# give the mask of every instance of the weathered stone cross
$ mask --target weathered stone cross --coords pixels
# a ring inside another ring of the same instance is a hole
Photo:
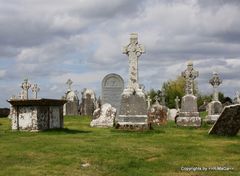
[[[66,83],[68,86],[68,90],[71,91],[71,86],[73,82],[71,79],[68,79]]]
[[[28,81],[28,79],[25,79],[21,86],[22,90],[23,89],[22,93],[21,97],[22,95],[22,99],[28,99],[28,91],[31,86],[31,85]]]
[[[218,101],[219,100],[218,93],[218,87],[222,82],[222,81],[219,76],[217,72],[213,72],[213,76],[209,81],[209,82],[213,87],[213,101]]]
[[[179,108],[179,104],[180,100],[178,96],[176,96],[175,101],[177,111]]]
[[[32,86],[33,98],[36,99],[37,99],[38,95],[38,93],[40,90],[40,89],[37,84],[34,84],[33,88]]]
[[[187,69],[183,72],[182,73],[182,78],[183,76],[186,80],[185,90],[185,94],[193,94],[193,90],[194,80],[195,79],[199,76],[199,72],[193,69],[193,65],[192,61],[189,61],[188,66],[187,64]]]
[[[130,42],[127,46],[123,47],[123,54],[126,54],[129,58],[129,76],[128,85],[128,89],[135,91],[140,88],[138,82],[138,60],[141,55],[142,54],[146,51],[145,50],[143,46],[144,45],[138,44],[138,37],[137,33],[132,33],[130,36]]]
[[[149,95],[148,96],[146,102],[147,100],[147,108],[150,109],[150,104],[152,100],[151,99]]]

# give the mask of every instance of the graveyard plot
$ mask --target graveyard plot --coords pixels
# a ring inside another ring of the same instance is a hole
[[[154,130],[139,132],[124,131],[111,128],[90,128],[90,118],[87,116],[66,116],[64,122],[64,129],[42,131],[37,133],[25,132],[12,132],[9,118],[0,118],[0,175],[85,175],[91,175],[98,176],[105,175],[118,176],[138,175],[143,176],[156,175],[178,175],[183,176],[196,175],[227,176],[231,175],[235,176],[240,175],[240,164],[239,160],[240,154],[240,134],[234,137],[208,135],[208,131],[212,125],[204,125],[199,128],[193,128],[177,127],[173,121],[164,126],[155,126]]]

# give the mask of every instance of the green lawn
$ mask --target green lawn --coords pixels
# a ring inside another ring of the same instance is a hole
[[[228,176],[231,175],[240,176],[240,137],[239,133],[236,137],[210,136],[207,134],[210,126],[205,125],[201,128],[197,129],[191,128],[182,128],[178,127],[172,122],[166,126],[156,127],[155,130],[140,132],[133,132],[121,131],[113,129],[102,129],[89,127],[90,121],[88,117],[79,117],[65,117],[65,129],[61,130],[54,130],[36,133],[26,132],[12,132],[10,129],[10,121],[6,118],[0,118],[0,174],[5,176],[10,175],[24,176],[31,175],[56,175],[97,176],[101,175],[118,176],[149,176],[153,175],[180,176],[186,175],[203,176],[209,175],[214,176],[224,175]],[[212,168],[217,167],[234,168],[230,171],[183,171],[187,167],[199,167]],[[89,164],[88,168],[83,166]]]

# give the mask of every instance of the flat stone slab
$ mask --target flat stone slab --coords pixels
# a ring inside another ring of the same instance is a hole
[[[235,136],[239,132],[240,126],[240,104],[236,104],[238,105],[234,105],[226,106],[223,111],[220,115],[218,119],[214,124],[211,129],[210,129],[208,134],[224,135],[231,136]]]

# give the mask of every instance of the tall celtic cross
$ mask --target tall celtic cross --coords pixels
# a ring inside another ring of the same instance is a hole
[[[217,72],[213,72],[213,76],[209,81],[209,82],[213,87],[213,101],[217,101],[219,100],[218,93],[219,95],[218,90],[219,85],[223,82],[222,81],[219,76]]]
[[[22,95],[22,99],[28,99],[28,91],[31,86],[31,85],[28,81],[28,79],[25,79],[21,86],[22,90],[23,88]]]
[[[37,99],[38,95],[38,93],[40,90],[40,89],[37,84],[34,84],[32,88],[33,96],[34,99]]]
[[[185,94],[193,94],[194,79],[195,79],[199,76],[199,72],[193,69],[193,63],[190,61],[187,66],[187,69],[183,72],[182,73],[182,77],[184,77],[186,81],[185,90]]]
[[[137,33],[133,33],[131,34],[130,35],[130,42],[127,46],[123,47],[123,51],[122,52],[128,56],[129,60],[129,76],[128,85],[128,89],[133,89],[133,91],[135,91],[140,88],[138,82],[138,60],[141,55],[145,52],[144,46],[140,44],[138,44],[138,35]]]
[[[66,83],[68,86],[68,90],[71,91],[71,86],[73,82],[71,79],[68,79]]]

